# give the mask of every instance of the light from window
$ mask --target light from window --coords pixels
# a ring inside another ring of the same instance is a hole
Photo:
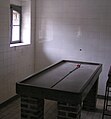
[[[17,41],[19,41],[20,37],[20,29],[19,31],[20,27],[20,15],[17,11],[13,10],[13,22],[12,35],[12,42]]]
[[[11,41],[12,45],[14,43],[21,43],[21,7],[19,6],[11,5]]]

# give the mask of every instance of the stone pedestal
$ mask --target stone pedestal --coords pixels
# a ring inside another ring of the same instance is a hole
[[[80,104],[76,105],[67,103],[64,103],[58,102],[57,108],[58,106],[58,112],[57,119],[80,119],[81,115],[81,105]]]
[[[43,99],[33,98],[34,97],[21,96],[21,119],[44,119],[44,100]]]
[[[97,80],[91,89],[83,102],[83,109],[85,110],[92,111],[96,110],[97,94],[98,86],[98,80]]]

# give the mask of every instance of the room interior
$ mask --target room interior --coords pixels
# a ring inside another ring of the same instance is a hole
[[[105,90],[106,83],[108,76],[108,72],[111,62],[110,64],[111,55],[110,57],[111,45],[111,1],[109,0],[67,0],[0,0],[0,68],[0,105],[14,97],[16,94],[16,82],[21,81],[28,76],[36,72],[38,72],[50,65],[64,59],[69,60],[91,62],[99,63],[103,64],[102,72],[99,78],[98,97],[103,98]],[[24,24],[23,22],[24,27],[23,29],[24,33],[23,38],[24,44],[12,45],[10,43],[10,4],[14,4],[23,6],[24,10]],[[31,42],[26,43],[27,39]]]

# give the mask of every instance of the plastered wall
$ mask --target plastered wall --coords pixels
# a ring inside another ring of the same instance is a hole
[[[98,94],[100,95],[104,95],[105,85],[105,83],[107,79],[107,75],[109,68],[111,64],[111,1],[109,0],[36,0],[36,70],[40,70],[45,67],[63,59],[67,59],[85,61],[102,63],[103,65],[103,69],[101,75],[100,74],[99,87]]]
[[[107,75],[111,61],[111,56],[110,54],[111,48],[111,1],[109,0],[31,0],[32,2],[31,31],[31,45],[22,46],[16,47],[10,47],[9,34],[9,8],[10,0],[0,0],[0,104],[16,94],[15,91],[15,85],[16,81],[23,80],[23,78],[31,74],[35,71],[39,71],[47,66],[63,59],[77,60],[84,61],[94,62],[98,62],[103,64],[103,68],[102,72],[100,76],[98,94],[103,96],[105,88],[105,83],[107,79]],[[33,41],[36,37],[36,42]],[[36,4],[36,10],[34,9]],[[36,17],[34,16],[36,11]],[[34,64],[35,61],[35,66]]]
[[[22,80],[27,76],[28,76],[34,72],[34,31],[34,17],[33,17],[35,13],[34,12],[32,8],[32,13],[31,32],[31,44],[29,45],[14,47],[10,47],[9,30],[9,19],[10,5],[10,1],[8,0],[0,0],[0,104],[7,100],[16,94],[15,86],[16,82]],[[34,5],[33,2],[35,0],[32,0],[32,6]]]

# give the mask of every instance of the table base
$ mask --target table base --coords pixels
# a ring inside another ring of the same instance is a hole
[[[64,103],[58,102],[57,108],[58,106],[58,112],[57,119],[80,119],[81,115],[81,105],[80,104],[76,105],[68,103]]]
[[[21,96],[21,119],[44,119],[44,99],[32,98],[34,97]]]

